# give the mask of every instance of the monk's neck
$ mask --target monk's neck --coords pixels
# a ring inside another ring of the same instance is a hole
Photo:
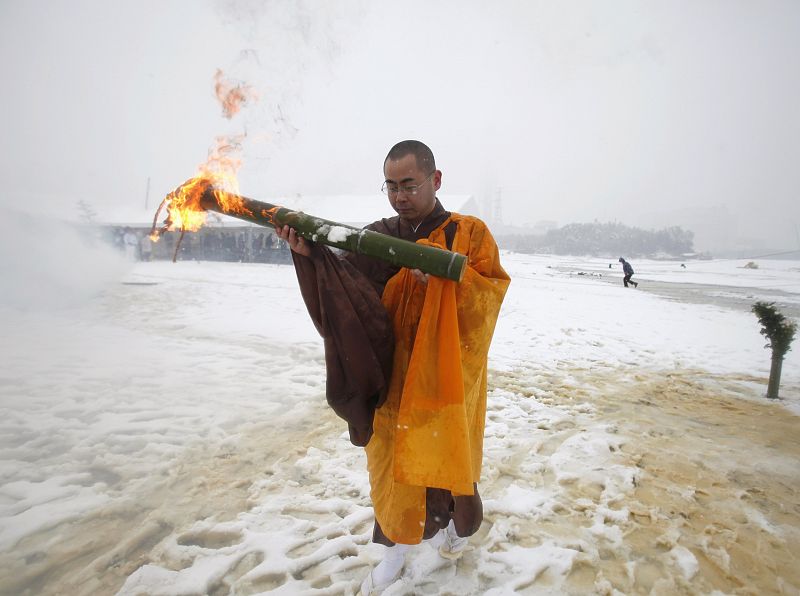
[[[423,216],[414,220],[406,220],[406,221],[415,233],[419,228],[431,215],[435,211],[436,203],[434,203],[430,210]]]

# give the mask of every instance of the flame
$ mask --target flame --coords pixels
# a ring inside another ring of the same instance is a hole
[[[250,86],[240,82],[236,83],[225,79],[222,71],[218,69],[215,75],[215,93],[222,107],[224,117],[230,119],[241,110],[242,105],[247,103],[248,99],[257,99],[257,96]]]
[[[214,148],[210,149],[206,162],[199,167],[196,175],[182,184],[166,196],[156,212],[150,237],[155,243],[164,231],[181,231],[181,237],[178,241],[173,257],[174,261],[185,231],[198,231],[206,221],[207,209],[212,208],[224,213],[251,214],[240,197],[237,176],[241,163],[242,144],[245,134],[231,136],[216,136]],[[215,92],[222,106],[224,116],[229,119],[240,111],[241,107],[251,98],[255,99],[256,95],[249,86],[242,83],[233,83],[223,78],[222,70],[217,70],[215,77]],[[158,228],[158,217],[164,209],[168,215],[163,226]]]
[[[209,152],[208,160],[199,167],[197,175],[182,184],[167,195],[156,214],[151,239],[157,241],[160,234],[166,231],[197,231],[205,223],[210,202],[216,202],[215,208],[225,213],[250,214],[239,195],[237,174],[241,163],[241,145],[244,135],[229,137],[221,136],[216,138],[216,144]],[[162,210],[166,210],[167,216],[164,226],[160,230],[156,231],[156,223]]]

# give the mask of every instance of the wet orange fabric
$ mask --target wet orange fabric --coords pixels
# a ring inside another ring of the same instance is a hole
[[[408,269],[403,269],[389,280],[383,294],[383,302],[393,321],[395,344],[393,370],[386,402],[375,414],[373,435],[366,447],[372,499],[377,520],[386,536],[396,543],[415,544],[421,540],[425,521],[425,503],[426,487],[449,489],[454,495],[471,495],[480,477],[486,405],[487,354],[501,304],[510,280],[500,264],[497,245],[483,222],[473,217],[454,214],[430,235],[427,242],[441,247],[445,246],[444,227],[452,220],[458,224],[452,250],[468,256],[468,266],[463,279],[458,283],[431,276],[426,286],[417,281]]]

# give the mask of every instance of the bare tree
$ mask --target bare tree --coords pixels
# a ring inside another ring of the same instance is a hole
[[[84,200],[79,200],[77,203],[77,208],[81,218],[85,223],[90,224],[94,223],[97,214],[93,208],[89,203]]]

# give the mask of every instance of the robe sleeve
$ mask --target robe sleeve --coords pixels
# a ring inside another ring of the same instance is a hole
[[[324,342],[326,370],[326,399],[336,414],[347,422],[351,443],[360,446],[366,445],[372,435],[374,410],[385,401],[391,372],[394,341],[391,321],[372,282],[349,262],[338,257],[326,247],[314,244],[311,258],[292,253],[301,293],[309,313]]]

